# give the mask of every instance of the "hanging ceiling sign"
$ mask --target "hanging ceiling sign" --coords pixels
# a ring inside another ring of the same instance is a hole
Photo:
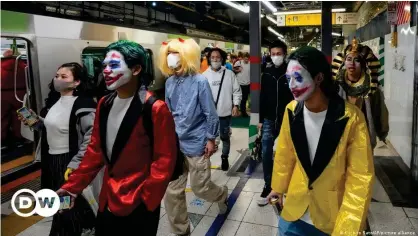
[[[286,16],[284,15],[277,15],[277,26],[286,26]]]
[[[205,38],[216,39],[221,40],[225,40],[225,38],[223,36],[207,32],[200,31],[191,29],[187,29],[187,35],[200,37]]]
[[[308,26],[321,25],[321,15],[320,13],[318,14],[298,14],[286,15],[285,18],[286,22],[286,26]],[[332,24],[336,24],[336,19],[335,21],[336,14],[332,12]]]
[[[389,24],[393,25],[397,24],[397,15],[396,2],[392,1],[389,1],[388,3],[387,18],[388,18],[387,20]]]
[[[358,18],[357,17],[357,13],[336,13],[336,24],[341,25],[347,25],[351,24],[352,25],[356,25],[357,23]]]

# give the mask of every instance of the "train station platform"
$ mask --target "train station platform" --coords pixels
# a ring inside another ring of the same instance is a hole
[[[231,210],[226,216],[217,215],[217,206],[196,197],[189,187],[186,190],[188,209],[192,232],[193,236],[211,235],[236,236],[275,236],[278,232],[278,215],[272,206],[259,207],[256,202],[262,190],[264,184],[261,165],[249,176],[244,173],[245,158],[248,145],[248,129],[233,128],[232,134],[230,159],[231,169],[227,173],[219,169],[221,161],[221,146],[216,154],[211,158],[212,164],[212,180],[219,185],[227,185],[229,190],[229,206]],[[368,221],[372,235],[418,235],[418,208],[414,207],[406,200],[402,201],[393,197],[395,193],[386,191],[387,187],[384,179],[379,171],[385,171],[384,162],[385,158],[396,159],[396,152],[389,146],[379,142],[375,151],[375,163],[384,163],[380,166],[376,164],[376,180],[373,191],[373,199],[369,208]],[[16,230],[3,231],[5,229],[4,220],[13,216],[10,207],[10,201],[2,205],[2,235],[35,236],[48,235],[52,218],[41,218],[33,219],[33,223],[21,223],[17,220],[11,220],[7,228]],[[170,236],[170,230],[163,202],[161,208],[161,216],[159,225],[158,236]],[[95,234],[92,232],[86,232],[86,236]],[[400,190],[399,196],[403,196]],[[11,235],[11,231],[16,232]],[[21,227],[26,224],[25,228]]]

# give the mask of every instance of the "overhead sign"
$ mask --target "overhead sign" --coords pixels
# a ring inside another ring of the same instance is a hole
[[[392,1],[389,1],[388,4],[387,16],[388,18],[387,20],[389,24],[394,25],[398,24],[397,23],[397,15],[396,2]]]
[[[357,17],[357,13],[336,13],[336,24],[340,25],[349,24],[356,25],[357,23],[358,18]]]
[[[286,16],[284,15],[277,15],[277,26],[285,26],[286,24]]]
[[[321,14],[319,13],[317,14],[298,14],[286,15],[286,26],[306,26],[321,25]],[[332,24],[336,24],[336,19],[335,21],[336,14],[334,13],[332,13]]]

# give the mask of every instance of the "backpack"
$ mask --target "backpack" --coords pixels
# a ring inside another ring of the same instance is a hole
[[[149,138],[152,147],[153,147],[154,135],[153,131],[152,112],[152,107],[154,103],[158,100],[155,96],[150,96],[148,100],[146,100],[145,104],[143,101],[145,100],[144,95],[143,96],[140,92],[140,99],[144,107],[143,108],[143,125],[146,132]],[[177,180],[183,173],[184,171],[184,161],[185,157],[181,150],[180,149],[179,139],[176,133],[177,153],[177,157],[174,170],[170,180],[171,181]],[[145,94],[147,93],[142,93]]]

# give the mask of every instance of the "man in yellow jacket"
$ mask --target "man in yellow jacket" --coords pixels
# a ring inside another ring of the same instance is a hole
[[[295,100],[288,104],[284,116],[277,146],[272,179],[272,191],[268,197],[271,202],[277,201],[283,206],[279,222],[279,229],[280,235],[298,235],[302,236],[331,235],[358,235],[364,230],[368,209],[370,203],[374,178],[374,170],[372,152],[367,126],[363,113],[354,105],[348,103],[338,96],[336,86],[332,78],[330,66],[323,53],[312,47],[302,47],[290,55],[286,75],[289,81],[289,86],[294,96]]]

